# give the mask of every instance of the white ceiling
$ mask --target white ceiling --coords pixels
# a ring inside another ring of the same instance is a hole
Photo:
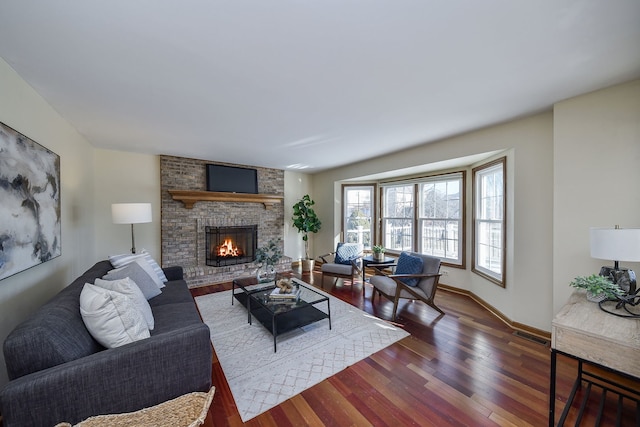
[[[286,0],[56,0],[0,0],[0,56],[94,146],[108,149],[183,156],[225,162],[313,172],[396,151],[550,108],[557,101],[640,77],[640,0]]]

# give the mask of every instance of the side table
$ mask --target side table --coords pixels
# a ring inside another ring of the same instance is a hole
[[[604,312],[597,303],[586,301],[585,291],[575,290],[568,302],[555,317],[552,324],[549,418],[549,426],[555,426],[556,384],[556,371],[557,355],[562,354],[578,361],[577,377],[557,425],[562,426],[572,405],[577,390],[585,385],[585,397],[578,412],[578,424],[584,410],[589,393],[599,388],[603,391],[598,410],[598,421],[602,416],[605,406],[605,399],[607,392],[618,396],[617,416],[619,421],[620,414],[624,399],[628,399],[635,403],[637,409],[636,424],[640,425],[640,340],[640,320],[623,318]],[[610,373],[606,378],[589,372],[589,366],[601,368]],[[634,384],[627,386],[624,382]]]
[[[382,261],[373,259],[373,255],[369,255],[362,258],[362,276],[363,284],[362,288],[363,292],[363,297],[365,293],[365,285],[364,287],[365,282],[366,268],[368,266],[378,269],[382,269],[391,267],[396,265],[396,259],[391,257],[385,257]]]

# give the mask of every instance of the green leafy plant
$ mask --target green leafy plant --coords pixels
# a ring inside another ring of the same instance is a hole
[[[315,203],[310,197],[309,195],[304,195],[297,203],[293,205],[293,214],[292,218],[294,227],[298,230],[298,232],[303,234],[302,238],[305,245],[305,253],[306,259],[310,259],[309,252],[309,248],[308,233],[317,233],[321,227],[321,222],[317,215],[312,207]]]
[[[604,295],[609,299],[617,299],[615,297],[624,295],[624,291],[607,277],[594,274],[589,276],[576,277],[569,285],[576,288],[584,289],[595,296]]]
[[[374,245],[372,248],[373,253],[379,254],[385,252],[385,250],[384,246],[380,245]]]
[[[272,266],[278,263],[278,262],[282,257],[282,250],[280,249],[279,240],[270,240],[267,245],[257,248],[255,255],[255,261],[261,264],[271,265]]]

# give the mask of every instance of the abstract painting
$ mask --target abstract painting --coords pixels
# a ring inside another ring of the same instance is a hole
[[[60,157],[56,154],[4,124],[0,122],[0,280],[61,255]]]

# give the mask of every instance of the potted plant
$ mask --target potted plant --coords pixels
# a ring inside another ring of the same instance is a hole
[[[586,296],[589,301],[598,302],[607,299],[615,299],[619,296],[624,295],[624,291],[615,283],[611,281],[608,277],[593,274],[589,276],[577,277],[569,284],[573,287],[586,290]]]
[[[321,222],[312,207],[315,203],[310,197],[309,195],[304,195],[297,203],[293,205],[293,214],[292,218],[294,227],[298,230],[298,232],[303,234],[302,238],[305,246],[305,259],[302,260],[302,271],[307,272],[313,270],[314,260],[309,257],[309,233],[317,233],[321,227]]]
[[[267,282],[275,280],[276,274],[276,270],[275,266],[282,257],[282,251],[277,240],[270,240],[266,245],[256,249],[255,257],[255,261],[260,264],[257,270],[256,275],[258,282]]]
[[[384,257],[385,249],[382,245],[375,245],[372,247],[373,255],[373,259],[377,261],[384,261]]]

